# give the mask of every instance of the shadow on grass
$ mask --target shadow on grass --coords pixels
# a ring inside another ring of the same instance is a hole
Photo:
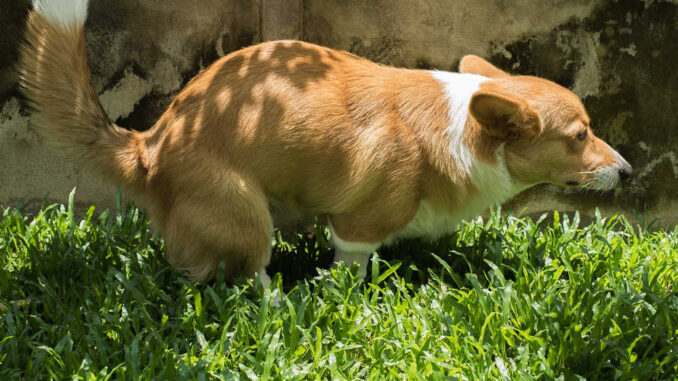
[[[410,283],[424,285],[431,277],[431,272],[442,278],[450,277],[457,287],[470,286],[469,282],[465,280],[465,274],[474,272],[482,285],[486,280],[486,273],[492,269],[488,261],[499,266],[507,280],[514,280],[516,275],[512,269],[519,265],[520,259],[514,256],[505,256],[503,252],[505,245],[504,238],[501,232],[492,228],[488,230],[478,227],[473,237],[463,237],[457,232],[433,241],[421,239],[408,239],[399,241],[392,245],[381,247],[376,253],[378,258],[393,266],[400,265],[396,273]],[[277,241],[273,248],[271,262],[267,269],[270,276],[280,272],[283,277],[283,285],[286,290],[295,286],[296,282],[317,276],[317,268],[330,268],[333,262],[334,250],[327,245],[329,237],[326,229],[316,225],[316,234],[288,234],[284,242],[277,233]],[[380,261],[379,273],[386,271],[387,265]],[[440,258],[452,269],[451,275],[441,263]],[[541,263],[533,263],[534,267]],[[543,259],[537,260],[543,264]]]

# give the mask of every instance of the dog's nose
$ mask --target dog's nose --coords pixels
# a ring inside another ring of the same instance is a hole
[[[620,179],[623,181],[626,180],[632,176],[633,170],[631,166],[629,164],[625,163],[619,170]]]

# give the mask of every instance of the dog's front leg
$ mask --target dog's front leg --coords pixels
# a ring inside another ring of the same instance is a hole
[[[269,289],[271,285],[271,277],[267,274],[266,267],[263,267],[255,273],[255,277],[258,277],[260,282],[264,289]],[[270,305],[274,307],[279,307],[282,299],[277,289],[272,289],[272,298],[270,301]]]
[[[329,225],[331,234],[330,243],[335,248],[334,265],[335,269],[339,262],[343,262],[349,267],[356,263],[359,265],[358,276],[364,278],[367,274],[367,268],[371,257],[373,253],[382,243],[353,242],[342,239],[335,231],[331,223]]]
[[[368,251],[354,252],[346,252],[342,250],[335,246],[335,251],[334,262],[333,267],[336,268],[340,262],[344,263],[349,267],[356,263],[359,265],[358,274],[359,278],[364,278],[367,274],[367,268],[373,252],[374,252],[374,248]]]

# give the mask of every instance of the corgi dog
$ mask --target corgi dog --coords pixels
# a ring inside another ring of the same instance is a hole
[[[169,263],[195,281],[211,278],[221,261],[225,261],[226,278],[259,276],[266,286],[270,281],[265,270],[270,258],[272,232],[277,220],[318,216],[328,223],[337,261],[359,262],[362,275],[373,250],[403,237],[436,237],[454,230],[462,220],[472,217],[536,184],[545,183],[609,191],[632,174],[632,167],[614,149],[593,134],[585,107],[574,93],[552,82],[536,77],[510,75],[475,55],[462,58],[458,73],[389,67],[343,52],[299,41],[266,42],[237,51],[218,60],[190,81],[153,126],[144,132],[122,129],[107,117],[92,86],[86,57],[84,28],[89,0],[33,0],[21,60],[21,88],[36,114],[40,135],[71,159],[104,173],[144,199],[154,224],[164,235]]]

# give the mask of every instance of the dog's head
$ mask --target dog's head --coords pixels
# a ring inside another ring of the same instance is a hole
[[[466,56],[461,61],[460,72],[484,75],[492,80],[482,83],[470,102],[470,113],[481,126],[484,133],[503,142],[507,168],[514,179],[526,184],[534,184],[546,182],[559,185],[578,186],[599,190],[610,190],[632,174],[632,167],[619,153],[593,134],[590,125],[590,119],[582,103],[576,95],[567,89],[551,81],[531,76],[512,76],[476,56]]]

